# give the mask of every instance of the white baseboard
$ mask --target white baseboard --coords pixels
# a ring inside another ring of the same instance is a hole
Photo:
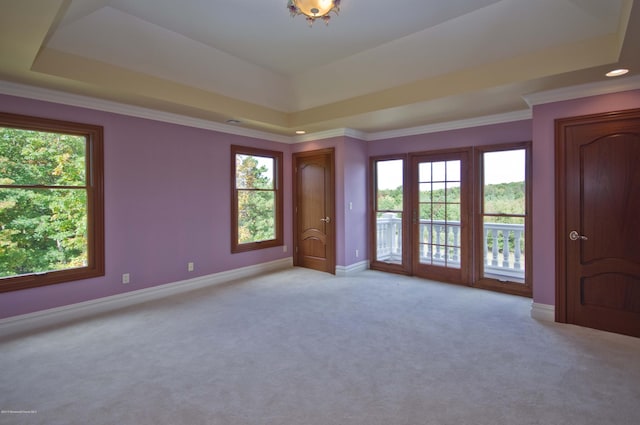
[[[0,338],[49,327],[126,307],[137,304],[166,297],[173,295],[222,283],[237,279],[244,278],[293,267],[293,260],[291,256],[283,259],[272,261],[181,281],[156,286],[59,307],[11,317],[0,319]]]
[[[363,261],[346,266],[336,266],[335,270],[336,272],[336,276],[347,276],[369,269],[369,264],[368,260],[363,260]]]
[[[537,320],[555,322],[555,306],[551,305],[532,302],[531,313],[531,317]]]

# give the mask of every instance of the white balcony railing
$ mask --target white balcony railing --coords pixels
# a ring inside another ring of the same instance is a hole
[[[484,259],[484,275],[495,279],[519,282],[524,282],[524,225],[514,224],[485,223],[483,235]],[[460,263],[460,222],[448,222],[437,220],[431,221],[421,220],[419,232],[421,245],[419,254],[421,263],[436,264],[447,264],[452,267]],[[385,213],[377,219],[377,260],[392,263],[401,263],[402,251],[402,241],[401,218],[392,213]]]

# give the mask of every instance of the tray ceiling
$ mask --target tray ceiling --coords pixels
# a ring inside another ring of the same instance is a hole
[[[285,0],[70,0],[23,0],[3,3],[0,30],[0,79],[100,98],[223,123],[230,119],[241,121],[240,126],[289,136],[299,129],[314,132],[344,127],[363,132],[376,132],[528,109],[522,96],[539,91],[602,80],[604,72],[616,66],[630,67],[636,73],[640,68],[639,6],[628,0],[395,0],[392,9],[378,1],[342,0],[340,15],[332,17],[329,27],[318,21],[311,29],[302,17],[290,18]]]

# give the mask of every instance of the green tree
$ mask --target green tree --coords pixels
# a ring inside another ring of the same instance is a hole
[[[85,183],[85,137],[1,127],[0,132],[0,276],[6,276],[65,269],[84,265],[87,260],[87,205]]]
[[[378,203],[377,207],[378,211],[402,211],[403,207],[403,190],[401,186],[395,189],[381,189],[377,191],[378,199]]]
[[[273,159],[260,157],[263,161],[259,162],[257,157],[250,155],[236,155],[236,185],[238,189],[238,243],[245,243],[276,239],[275,207],[276,203],[275,197],[273,172],[274,168]],[[263,162],[271,160],[271,168]]]

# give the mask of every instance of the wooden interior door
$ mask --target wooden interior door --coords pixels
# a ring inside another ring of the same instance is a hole
[[[411,155],[412,204],[412,267],[414,275],[447,282],[470,285],[471,245],[469,187],[470,179],[469,150]]]
[[[559,120],[556,124],[556,159],[558,182],[557,193],[558,217],[557,240],[558,262],[557,321],[640,337],[640,109],[632,111]]]
[[[335,274],[335,219],[334,196],[334,154],[333,149],[322,150],[294,154],[294,211],[295,245],[294,264],[299,266]]]

